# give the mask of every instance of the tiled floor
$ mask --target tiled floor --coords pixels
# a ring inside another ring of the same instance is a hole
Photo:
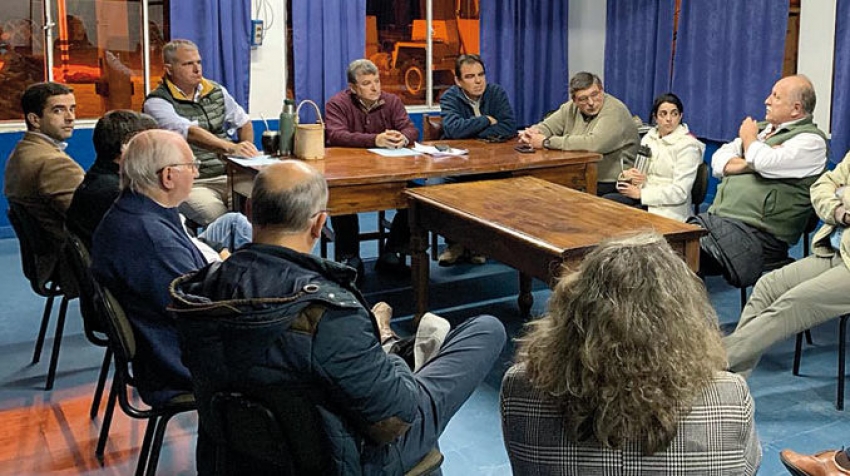
[[[88,407],[103,352],[83,339],[77,303],[71,304],[55,389],[51,392],[42,391],[47,364],[47,353],[35,367],[29,364],[43,301],[35,296],[21,275],[16,240],[0,240],[0,268],[5,271],[0,279],[0,295],[4,296],[0,317],[0,475],[43,474],[128,474],[134,469],[144,427],[117,412],[106,456],[106,467],[100,468],[93,456],[100,420],[88,420]],[[762,360],[749,382],[756,402],[756,421],[765,454],[759,475],[787,474],[778,460],[778,451],[789,446],[804,453],[844,444],[850,437],[850,416],[835,409],[837,320],[813,330],[815,345],[805,347],[801,377],[792,377],[793,340],[776,345]],[[498,410],[498,390],[501,376],[511,360],[513,346],[508,344],[499,363],[451,423],[440,442],[446,458],[442,471],[447,475],[509,475],[510,469],[502,443]],[[485,312],[500,317],[514,336],[522,325],[516,309],[516,275],[509,268],[491,261],[486,266],[433,267],[431,300],[434,311],[456,321]],[[169,475],[193,475],[195,416],[180,416],[169,425],[158,474]],[[370,265],[364,290],[369,300],[387,300],[395,309],[401,331],[412,309],[408,282],[388,281],[372,273]],[[730,288],[719,279],[709,279],[708,288],[722,323],[734,323],[739,313],[738,290]],[[534,313],[542,313],[548,293],[541,283],[536,283]],[[368,244],[364,249],[364,256],[375,256]]]

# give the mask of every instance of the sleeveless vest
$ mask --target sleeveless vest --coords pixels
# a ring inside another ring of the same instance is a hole
[[[172,104],[177,114],[192,121],[197,121],[198,126],[223,139],[230,141],[224,128],[225,116],[224,96],[221,87],[215,82],[208,80],[204,80],[211,88],[205,84],[205,88],[197,102],[178,98],[176,94],[176,88],[170,81],[163,79],[159,86],[150,93],[149,97],[156,97],[167,101]],[[225,167],[218,153],[189,144],[194,155],[201,163],[199,171],[199,178],[209,178],[224,174]]]
[[[812,210],[809,192],[809,188],[817,179],[819,175],[802,178],[768,179],[756,173],[725,176],[718,188],[716,197],[708,212],[724,217],[737,219],[749,225],[767,232],[790,245],[798,241]],[[826,140],[825,134],[808,117],[797,123],[784,127],[763,142],[770,146],[778,145],[802,133],[814,133]],[[758,124],[762,131],[767,124],[763,122]]]

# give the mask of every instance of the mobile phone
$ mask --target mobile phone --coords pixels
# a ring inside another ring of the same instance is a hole
[[[517,152],[524,153],[534,153],[535,149],[529,144],[520,144],[514,147],[514,148]]]

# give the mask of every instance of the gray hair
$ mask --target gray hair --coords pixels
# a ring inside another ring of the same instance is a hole
[[[594,85],[598,85],[601,89],[603,87],[601,79],[595,74],[583,71],[576,74],[569,80],[569,89],[570,97],[574,96],[576,92],[589,88]]]
[[[797,77],[801,80],[801,84],[796,89],[796,93],[804,111],[808,115],[813,114],[816,104],[816,94],[813,85],[808,77],[798,73]]]
[[[371,61],[367,59],[359,59],[350,63],[347,69],[347,78],[349,84],[357,84],[357,77],[364,74],[369,75],[379,74],[379,71],[376,65]]]
[[[120,165],[121,185],[122,190],[131,190],[135,192],[144,194],[159,187],[160,183],[158,173],[163,168],[171,164],[177,163],[184,150],[185,139],[175,132],[158,129],[154,129],[141,132],[134,136],[126,145]]]
[[[326,181],[323,175],[312,169],[306,179],[289,187],[276,186],[272,174],[276,172],[272,166],[261,171],[255,179],[252,192],[252,222],[256,227],[273,228],[284,233],[297,233],[306,229],[315,215],[326,208],[328,199],[328,190]]]
[[[163,62],[166,64],[172,64],[175,59],[176,53],[177,50],[182,47],[197,51],[198,49],[197,45],[192,41],[185,39],[174,39],[163,46],[162,52],[163,58]]]

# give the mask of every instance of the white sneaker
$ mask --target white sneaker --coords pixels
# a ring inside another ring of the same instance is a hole
[[[449,266],[454,264],[465,254],[465,249],[463,245],[456,243],[450,245],[439,255],[438,260],[438,264],[441,266]]]
[[[414,346],[414,372],[417,371],[436,355],[440,349],[450,328],[450,323],[445,319],[435,314],[428,312],[423,315],[420,321],[416,334]]]
[[[471,264],[481,265],[485,264],[487,259],[485,255],[478,253],[472,252],[471,251],[469,260]]]

